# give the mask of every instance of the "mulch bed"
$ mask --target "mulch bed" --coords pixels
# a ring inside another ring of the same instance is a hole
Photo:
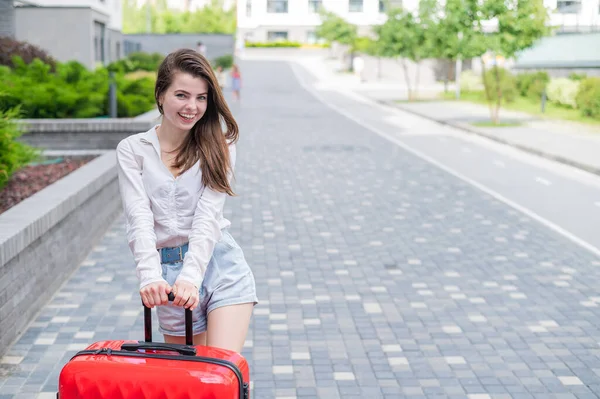
[[[39,191],[87,163],[95,157],[79,157],[77,158],[65,158],[62,162],[58,163],[43,165],[33,165],[25,167],[12,175],[8,183],[0,192],[0,214]]]

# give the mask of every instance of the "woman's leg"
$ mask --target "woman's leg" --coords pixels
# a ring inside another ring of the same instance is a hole
[[[241,353],[246,337],[254,305],[253,303],[245,303],[243,304],[233,305],[221,307],[211,311],[208,315],[207,345],[230,350]]]
[[[164,335],[165,344],[166,343],[185,344],[185,337],[180,336],[176,336]],[[193,341],[195,346],[205,346],[206,342],[207,332],[203,332],[203,333],[195,335],[194,334]]]

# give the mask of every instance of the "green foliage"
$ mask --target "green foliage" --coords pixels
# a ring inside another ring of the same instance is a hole
[[[587,78],[581,81],[579,90],[576,96],[576,102],[577,106],[581,111],[582,115],[594,118],[600,120],[600,78],[596,77],[591,78]]]
[[[524,97],[529,97],[536,100],[541,98],[543,92],[547,85],[550,80],[548,73],[544,71],[538,71],[531,73],[521,73],[516,76],[516,81],[517,89],[520,95]]]
[[[338,43],[350,46],[354,51],[355,47],[355,43],[358,37],[357,28],[356,26],[348,22],[343,18],[334,13],[321,9],[320,14],[322,19],[322,23],[316,30],[316,36],[326,40],[329,42],[338,42]]]
[[[234,60],[234,59],[233,55],[224,55],[214,59],[212,64],[214,68],[221,67],[225,70],[231,68],[233,64]]]
[[[489,36],[488,47],[496,53],[502,55],[507,58],[513,58],[518,53],[534,45],[537,40],[550,33],[550,28],[548,25],[549,14],[543,4],[543,0],[486,0],[484,10],[492,17],[496,18],[498,22],[498,31]]]
[[[122,59],[109,64],[107,68],[111,71],[122,73],[128,73],[141,70],[154,72],[157,71],[164,58],[163,54],[155,53],[135,52],[128,55],[127,58]]]
[[[380,54],[385,57],[395,58],[400,57],[407,58],[413,60],[419,60],[425,56],[424,51],[425,35],[418,28],[418,23],[412,13],[398,8],[388,10],[387,19],[385,23],[374,28],[380,49]]]
[[[233,34],[236,30],[236,10],[235,6],[227,10],[223,10],[223,0],[213,0],[203,8],[190,12],[169,9],[165,0],[160,0],[149,6],[145,5],[138,7],[136,0],[124,0],[123,5],[123,33],[148,33],[147,19],[150,14],[150,33],[214,33]]]
[[[483,88],[482,78],[480,74],[476,74],[471,70],[466,70],[461,73],[460,78],[460,84],[461,90],[467,92],[472,92],[479,91]]]
[[[377,56],[376,49],[377,51],[377,45],[376,41],[368,37],[362,36],[356,38],[355,47],[356,51],[367,54]]]
[[[577,108],[576,98],[581,81],[574,81],[567,78],[557,78],[552,80],[548,83],[547,90],[547,94],[548,100],[556,104],[572,108]]]
[[[23,133],[20,127],[14,120],[21,116],[18,108],[12,108],[5,110],[0,109],[0,190],[5,186],[13,173],[37,158],[39,154],[37,150],[21,142],[16,140]],[[0,98],[4,95],[0,94]]]
[[[245,47],[254,48],[297,48],[303,45],[299,42],[290,41],[284,40],[279,41],[269,42],[245,42]]]
[[[515,76],[507,70],[497,66],[496,66],[486,71],[483,80],[484,85],[488,91],[489,100],[493,102],[502,102],[509,103],[514,101],[518,94]]]
[[[583,73],[579,73],[573,72],[569,74],[568,78],[572,80],[578,81],[583,80],[587,78],[587,74]]]
[[[0,99],[0,109],[20,108],[22,118],[87,118],[108,115],[109,72],[107,68],[99,68],[91,72],[77,62],[57,63],[55,72],[51,72],[51,67],[37,59],[28,65],[19,57],[14,57],[15,67],[11,69],[7,67],[0,68],[0,91],[5,93]],[[117,97],[124,103],[119,108],[118,117],[135,116],[152,109],[154,105],[154,79],[147,77],[136,79],[127,79],[122,73],[116,73]]]
[[[451,60],[455,60],[459,58],[466,59],[478,57],[485,53],[487,49],[486,36],[483,32],[481,25],[482,11],[482,3],[477,0],[446,0],[443,10],[443,17],[435,24],[430,29],[428,33],[432,44],[431,50],[433,56]]]
[[[35,59],[39,59],[45,63],[50,65],[52,70],[54,69],[56,61],[45,51],[37,46],[24,42],[18,41],[9,37],[0,37],[0,65],[6,65],[4,66],[14,67],[13,58],[14,56],[18,56],[27,64],[32,63]]]

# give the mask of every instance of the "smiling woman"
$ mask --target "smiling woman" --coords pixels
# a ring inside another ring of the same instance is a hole
[[[231,223],[222,216],[226,196],[234,195],[231,183],[235,163],[238,126],[226,102],[210,63],[199,53],[193,50],[180,50],[167,56],[159,67],[155,89],[155,97],[163,122],[146,132],[131,136],[120,142],[117,149],[120,190],[127,221],[128,242],[135,259],[140,285],[140,296],[147,307],[158,306],[159,331],[163,333],[167,343],[184,343],[184,307],[193,311],[194,344],[213,346],[240,352],[244,343],[253,307],[257,302],[254,278],[242,250],[227,230]],[[170,292],[175,295],[171,304],[167,297]]]

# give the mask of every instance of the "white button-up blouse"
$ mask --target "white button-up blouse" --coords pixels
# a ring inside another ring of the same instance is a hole
[[[119,185],[126,221],[127,239],[135,261],[137,275],[140,281],[140,289],[150,283],[162,280],[162,269],[158,248],[179,246],[189,242],[189,247],[184,259],[182,270],[178,278],[189,281],[199,288],[215,246],[222,236],[221,230],[229,226],[230,222],[223,217],[223,207],[228,194],[215,191],[202,184],[199,162],[176,179],[162,161],[159,141],[155,127],[148,131],[127,137],[119,143],[116,150],[118,169]],[[235,163],[236,155],[235,144],[229,144],[232,174]]]

